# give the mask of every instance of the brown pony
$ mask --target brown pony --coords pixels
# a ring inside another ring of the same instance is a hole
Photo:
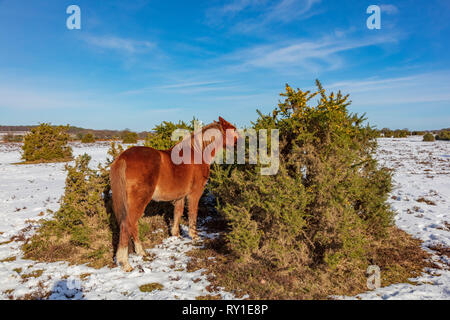
[[[139,146],[130,148],[121,153],[111,165],[110,178],[113,201],[113,207],[120,230],[119,243],[115,259],[125,272],[133,270],[128,261],[128,245],[131,237],[134,243],[135,253],[144,256],[145,252],[139,239],[138,232],[138,221],[143,214],[146,207],[151,200],[160,201],[174,201],[174,222],[171,232],[172,236],[180,236],[179,224],[183,211],[186,197],[188,202],[189,230],[189,235],[194,239],[198,238],[196,228],[198,204],[209,176],[211,159],[207,160],[202,157],[200,161],[194,161],[194,154],[199,152],[203,155],[202,151],[207,147],[203,137],[200,144],[196,143],[196,134],[195,132],[178,144],[189,142],[191,161],[187,161],[177,164],[172,161],[172,151],[176,146],[167,150],[158,150],[148,147]],[[221,134],[221,139],[212,139],[209,145],[216,144],[211,154],[214,158],[214,152],[220,150],[226,146],[235,145],[239,136],[234,126],[220,117],[218,121],[202,128],[202,133],[209,129],[214,129]]]

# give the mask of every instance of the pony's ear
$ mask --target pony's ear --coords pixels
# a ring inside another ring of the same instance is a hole
[[[225,129],[237,129],[232,124],[225,120],[221,117],[219,115],[219,124]]]

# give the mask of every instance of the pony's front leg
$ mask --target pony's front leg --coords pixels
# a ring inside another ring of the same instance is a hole
[[[185,198],[183,197],[184,198],[175,201],[174,204],[174,219],[173,226],[171,232],[172,236],[180,236],[179,224],[182,216],[183,214],[185,202]]]
[[[197,224],[198,204],[200,199],[203,192],[203,188],[202,190],[195,192],[191,193],[188,197],[188,204],[189,226],[189,235],[193,240],[198,239],[197,228]]]

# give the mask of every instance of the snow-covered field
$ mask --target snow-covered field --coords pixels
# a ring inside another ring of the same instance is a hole
[[[59,206],[58,201],[63,193],[65,176],[64,164],[13,165],[20,160],[20,145],[0,144],[0,299],[16,299],[50,293],[50,299],[191,299],[209,294],[206,287],[210,284],[201,270],[190,273],[185,270],[189,259],[185,253],[194,247],[189,238],[168,238],[160,245],[150,250],[156,257],[151,261],[145,261],[136,256],[130,256],[134,271],[126,274],[118,268],[93,269],[84,265],[71,266],[66,263],[40,263],[24,259],[20,247],[24,240],[35,231],[39,219],[52,217],[46,209],[57,210]],[[381,163],[395,170],[395,185],[390,202],[397,212],[396,223],[400,228],[424,241],[424,247],[439,244],[450,248],[450,143],[442,141],[432,142],[422,142],[422,137],[410,137],[406,139],[381,139],[378,154]],[[450,299],[450,276],[448,257],[435,255],[434,259],[443,266],[440,270],[431,270],[415,280],[418,285],[398,284],[357,295],[362,299]],[[105,160],[109,146],[106,142],[87,145],[73,144],[74,156],[84,153],[92,155],[92,167]],[[154,282],[162,284],[164,288],[150,292],[141,292],[139,286]],[[219,291],[223,299],[234,299],[231,293]],[[429,202],[417,202],[421,197]],[[202,232],[201,237],[212,236]]]

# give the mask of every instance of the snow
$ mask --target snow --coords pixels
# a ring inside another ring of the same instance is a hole
[[[444,269],[429,270],[420,277],[410,280],[418,284],[397,284],[367,292],[351,298],[366,299],[450,299],[450,262],[448,257],[439,255],[427,247],[438,245],[450,247],[450,142],[445,141],[427,142],[422,142],[422,136],[413,136],[405,139],[387,138],[379,138],[379,147],[377,157],[382,165],[395,170],[394,175],[394,188],[389,201],[392,207],[397,213],[395,220],[397,227],[422,240],[424,249],[433,254],[432,259]],[[435,205],[416,201],[421,198],[432,201]]]
[[[42,263],[24,259],[20,248],[24,238],[30,237],[39,225],[38,219],[49,219],[53,216],[47,209],[55,211],[60,207],[58,202],[64,190],[65,171],[63,163],[51,164],[19,165],[13,164],[20,161],[20,144],[0,144],[0,262],[0,278],[0,299],[18,299],[30,294],[49,293],[49,299],[190,299],[209,294],[206,287],[210,284],[202,270],[187,273],[186,268],[189,258],[185,253],[195,247],[189,238],[169,237],[153,249],[147,249],[155,256],[150,262],[130,254],[130,262],[134,269],[131,273],[124,273],[118,268],[95,269],[82,265],[70,265],[66,262]],[[395,222],[398,227],[424,241],[423,246],[432,253],[427,247],[440,244],[450,248],[450,143],[445,141],[423,142],[421,136],[402,139],[380,138],[377,155],[380,163],[395,170],[394,177],[395,186],[389,201],[396,213]],[[434,252],[433,259],[443,268],[438,270],[426,270],[420,278],[410,279],[418,285],[397,284],[367,292],[347,299],[450,299],[450,275],[448,259]],[[95,167],[106,160],[109,144],[100,142],[93,144],[72,144],[75,156],[86,153],[92,157],[91,166]],[[155,282],[165,286],[160,290],[141,292],[138,286]],[[219,293],[225,299],[236,299],[233,294],[220,289]],[[36,277],[21,278],[34,271],[39,272]],[[200,235],[204,238],[214,236],[203,231]],[[417,202],[421,197],[429,202]],[[181,226],[186,235],[186,226]]]

